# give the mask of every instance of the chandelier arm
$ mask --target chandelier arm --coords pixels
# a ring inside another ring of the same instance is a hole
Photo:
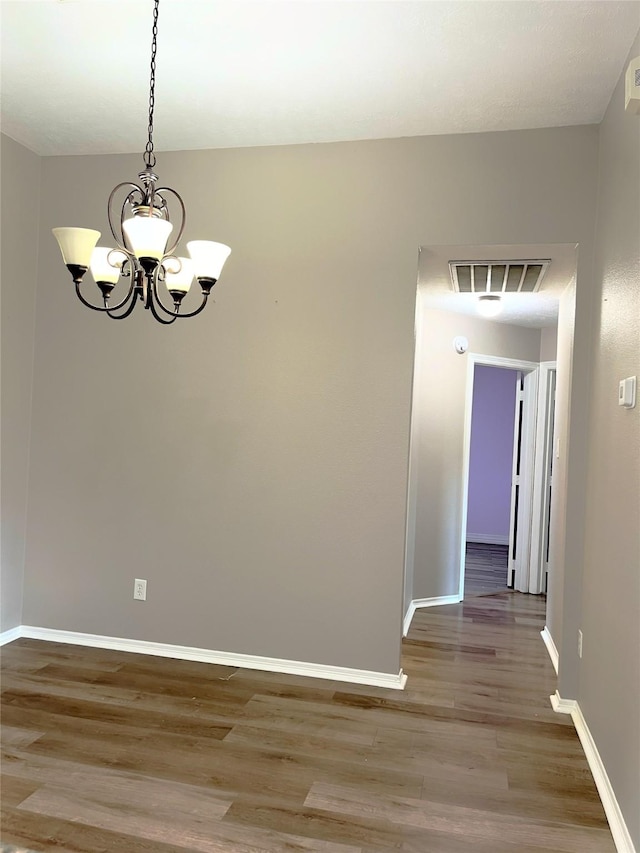
[[[162,262],[157,265],[153,271],[146,276],[147,285],[145,307],[149,309],[156,320],[162,324],[167,325],[174,323],[178,315],[177,311],[171,311],[163,304],[158,292],[158,282],[164,270]],[[166,319],[157,311],[158,306],[170,319]]]
[[[167,193],[171,193],[177,200],[180,206],[181,214],[181,223],[176,238],[170,247],[166,250],[165,255],[172,255],[177,247],[183,235],[186,223],[186,209],[182,198],[178,192],[169,187],[161,187],[154,191],[156,194]],[[165,209],[167,210],[167,218],[169,221],[168,209],[168,205]]]
[[[132,281],[127,294],[120,302],[115,305],[109,306],[109,310],[113,311],[118,310],[126,304],[130,300],[131,296],[135,289],[135,283],[136,282]],[[131,302],[135,305],[135,299]]]
[[[103,307],[97,306],[89,302],[82,294],[80,290],[80,282],[76,282],[76,293],[80,301],[87,307],[95,311],[106,313],[110,311],[117,310],[125,304],[130,298],[134,290],[134,283],[132,283],[127,294],[121,302],[114,306],[109,306]],[[131,302],[135,305],[135,297]]]
[[[179,314],[178,311],[167,308],[163,302],[158,289],[158,282],[160,279],[159,269],[167,258],[165,255],[161,264],[159,264],[157,269],[158,271],[152,280],[152,290],[150,302],[155,306],[154,302],[167,315],[173,319],[171,322],[177,318]],[[175,259],[179,261],[179,257]],[[175,258],[175,255],[170,257]]]
[[[176,318],[178,316],[178,312],[173,310],[165,305],[158,290],[158,282],[160,279],[159,274],[153,277],[153,298],[161,310],[170,317]],[[166,254],[162,261],[162,265],[167,258]],[[162,266],[158,263],[158,267]],[[175,255],[171,256],[175,258]]]
[[[153,286],[153,294],[158,305],[165,313],[175,319],[180,318],[180,319],[193,317],[205,309],[210,293],[203,293],[203,300],[198,308],[190,312],[184,314],[177,311],[172,311],[165,306],[158,291],[157,284],[157,280],[154,279]]]
[[[164,311],[172,317],[168,320],[163,318],[156,309],[156,301],[153,297],[150,298],[147,306],[150,310],[155,319],[159,322],[164,325],[169,325],[173,323],[177,319],[178,315],[177,313],[169,312],[162,306]]]
[[[171,316],[172,320],[167,322],[172,322],[177,319],[183,319],[193,317],[202,312],[206,306],[210,294],[203,294],[203,298],[202,302],[198,308],[188,313],[182,314],[183,313],[169,311],[158,297],[156,301],[167,315]],[[159,319],[155,310],[155,304],[153,301],[150,305],[153,314],[156,319]]]
[[[133,297],[129,305],[126,310],[121,315],[117,315],[112,312],[117,309],[113,308],[107,308],[106,314],[112,319],[117,320],[126,319],[133,311],[137,301],[138,297],[138,293],[134,293]]]
[[[119,221],[120,231],[120,235],[117,234],[114,225],[112,215],[112,206],[115,195],[121,188],[126,187],[131,188],[131,190],[140,193],[141,201],[144,197],[144,192],[141,187],[132,182],[123,182],[115,186],[109,197],[107,207],[107,211],[109,226],[113,237],[116,242],[118,248],[124,252],[131,260],[134,256],[130,249],[125,246],[124,235],[122,231],[122,223],[124,219],[124,213],[126,204],[130,202],[131,197],[133,193],[129,191],[122,204]]]
[[[195,316],[203,311],[207,304],[208,299],[210,294],[203,294],[203,300],[198,308],[188,313],[182,314],[178,314],[177,316],[182,319],[185,318],[189,318]]]

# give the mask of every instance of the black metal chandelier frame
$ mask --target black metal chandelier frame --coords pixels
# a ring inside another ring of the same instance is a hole
[[[117,185],[110,194],[107,206],[108,223],[116,245],[107,255],[108,262],[122,277],[130,279],[128,291],[120,301],[112,305],[109,301],[116,282],[95,280],[102,294],[103,305],[95,305],[86,298],[81,291],[82,280],[89,267],[84,264],[66,263],[75,284],[77,296],[86,307],[105,314],[113,319],[124,319],[130,315],[138,302],[142,303],[159,323],[169,325],[179,318],[193,317],[203,311],[217,278],[207,275],[196,275],[202,291],[202,300],[197,309],[181,314],[182,301],[189,287],[176,288],[167,282],[167,273],[181,273],[183,261],[174,253],[185,231],[186,211],[182,196],[171,187],[157,187],[158,178],[154,171],[156,160],[153,141],[155,96],[155,85],[159,0],[154,0],[150,71],[148,129],[148,138],[143,158],[146,167],[139,174],[140,184],[126,181]],[[147,217],[171,222],[167,196],[174,196],[179,206],[180,222],[175,239],[160,257],[137,255],[128,243],[123,226],[128,212],[134,217]],[[161,298],[160,285],[165,286],[173,301],[173,307],[168,307]],[[120,205],[115,204],[123,190],[124,196]]]

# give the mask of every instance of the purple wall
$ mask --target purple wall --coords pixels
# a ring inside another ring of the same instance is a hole
[[[517,374],[515,370],[475,365],[471,434],[467,525],[467,540],[472,541],[484,541],[507,542],[509,531],[514,418]]]

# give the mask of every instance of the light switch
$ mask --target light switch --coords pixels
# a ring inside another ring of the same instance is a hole
[[[636,377],[634,376],[620,381],[619,386],[619,405],[626,408],[634,408],[636,403]]]

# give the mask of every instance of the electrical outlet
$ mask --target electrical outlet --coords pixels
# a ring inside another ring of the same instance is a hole
[[[582,658],[583,650],[583,634],[581,630],[578,630],[578,652],[579,658]]]
[[[135,600],[140,600],[145,601],[147,592],[147,579],[134,579],[134,594],[133,596]]]

